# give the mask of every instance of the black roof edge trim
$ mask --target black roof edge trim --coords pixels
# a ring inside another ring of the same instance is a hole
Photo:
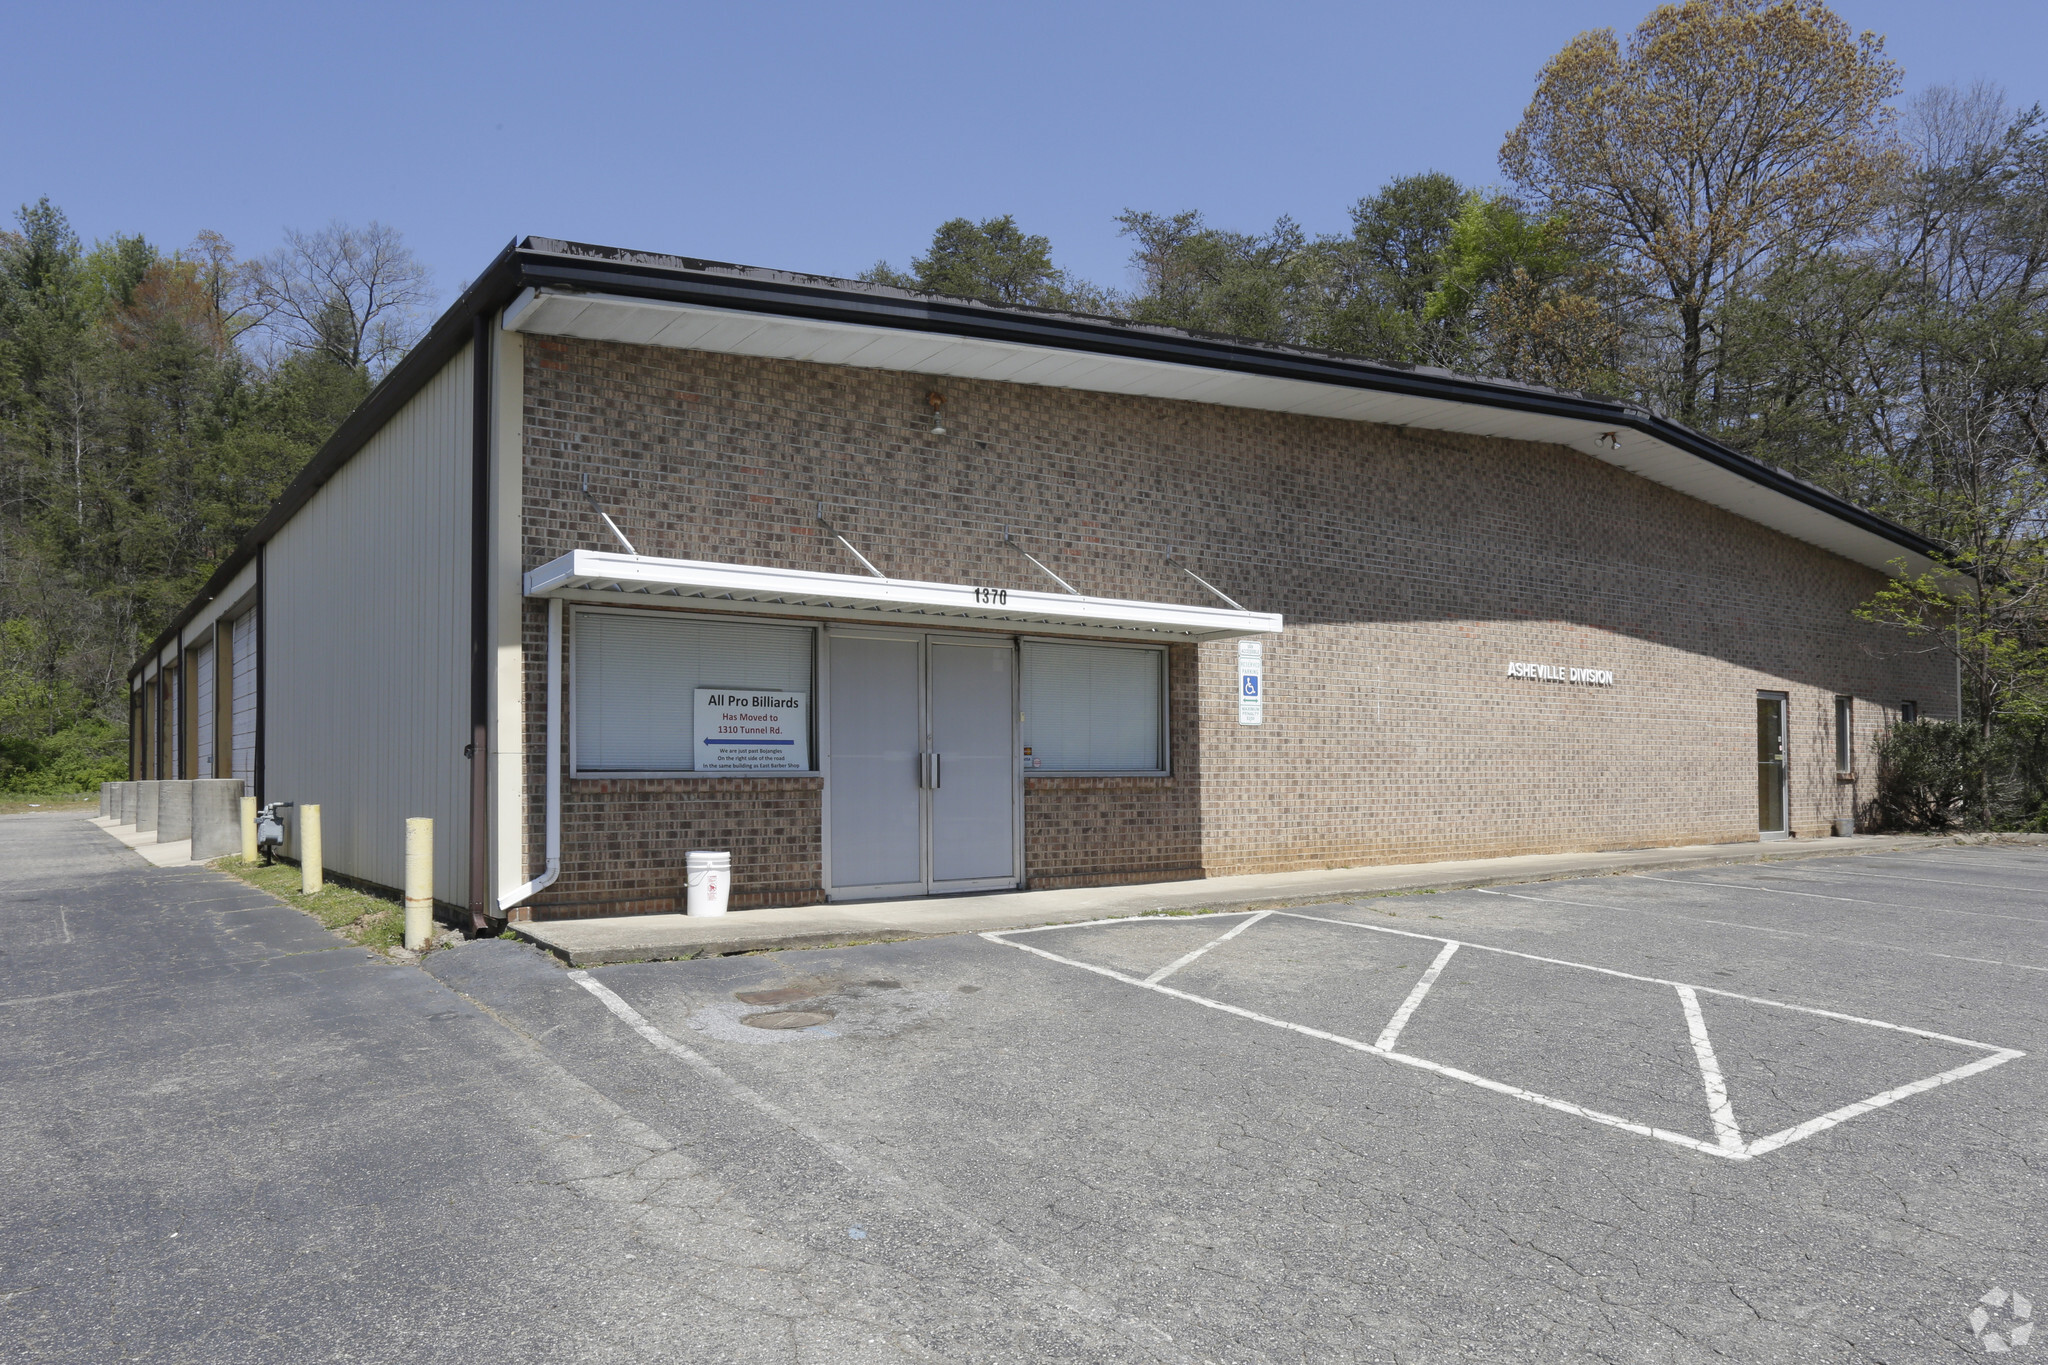
[[[800,283],[669,272],[645,266],[594,264],[549,253],[524,263],[524,284],[533,287],[604,293],[821,320],[884,326],[1293,379],[1595,422],[1637,431],[1927,558],[1945,553],[1943,546],[1783,470],[1758,462],[1681,424],[1617,400],[1277,348],[1254,343],[1136,329],[1069,316],[1000,310],[963,301],[858,295]]]
[[[251,531],[245,534],[192,599],[139,656],[128,675],[132,683],[232,581],[256,557],[256,553],[369,439],[470,341],[475,317],[507,304],[519,291],[515,245],[507,245],[396,366],[387,374],[326,441]]]
[[[1622,401],[1357,359],[1072,315],[997,308],[975,302],[887,291],[853,292],[824,276],[768,278],[722,263],[671,258],[676,264],[557,251],[531,245],[522,237],[505,247],[339,428],[128,671],[131,684],[256,555],[256,551],[469,341],[476,316],[502,308],[527,287],[592,292],[999,341],[1349,387],[1593,422],[1634,430],[1924,557],[1940,557],[1943,546],[1781,470],[1752,459],[1678,423]]]

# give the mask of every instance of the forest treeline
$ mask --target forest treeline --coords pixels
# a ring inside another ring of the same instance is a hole
[[[73,792],[125,773],[127,669],[416,335],[429,296],[426,272],[385,226],[290,234],[276,253],[245,261],[216,233],[169,252],[136,235],[83,245],[60,210],[44,199],[20,209],[13,232],[0,233],[0,791]]]
[[[1057,267],[1050,242],[1007,216],[946,221],[905,268],[878,262],[866,280],[1002,304],[1082,312],[1627,398],[1881,513],[1947,547],[1948,575],[1900,581],[1862,609],[1894,630],[1899,647],[1953,654],[1966,682],[1967,725],[1945,740],[1961,795],[1944,808],[1980,823],[2048,822],[2048,616],[2048,121],[1991,88],[1934,88],[1902,101],[1903,74],[1875,35],[1855,33],[1818,0],[1700,0],[1659,8],[1630,33],[1585,32],[1541,65],[1526,112],[1498,149],[1499,181],[1477,186],[1431,170],[1394,178],[1351,206],[1348,231],[1311,235],[1289,216],[1260,231],[1218,226],[1197,210],[1127,210],[1116,222],[1130,245],[1130,281],[1107,288]],[[0,239],[0,788],[82,782],[119,749],[125,666],[418,331],[429,294],[424,273],[389,228],[291,235],[280,251],[246,263],[216,236],[171,253],[127,236],[85,247],[45,202]]]

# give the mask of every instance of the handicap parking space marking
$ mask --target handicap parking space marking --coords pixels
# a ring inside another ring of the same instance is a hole
[[[1565,905],[1608,912],[1619,911],[1651,917],[1746,930],[1771,935],[1791,937],[1983,965],[1990,965],[2032,972],[2048,973],[2048,967],[1944,952],[1914,946],[1893,944],[1835,935],[1793,930],[1610,902],[1604,903],[1585,902],[1556,897],[1532,896],[1479,887],[1470,889],[1478,893],[1534,902]]]
[[[1751,1160],[1912,1096],[1955,1082],[2028,1055],[2023,1051],[1909,1026],[1833,1011],[1437,935],[1292,911],[1262,911],[1148,979],[1013,940],[1025,935],[1113,925],[1153,923],[1156,917],[1135,916],[981,933],[988,941],[1145,990],[1426,1071],[1633,1134],[1650,1137],[1705,1154],[1740,1161]],[[1670,988],[1677,994],[1700,1073],[1703,1094],[1715,1137],[1711,1142],[1581,1105],[1395,1049],[1395,1043],[1451,957],[1462,948]],[[1699,993],[1872,1028],[1985,1052],[1981,1058],[1876,1094],[1755,1140],[1744,1141],[1699,1004]],[[1166,985],[1163,977],[1258,924],[1273,918],[1297,919],[1443,945],[1425,976],[1410,993],[1374,1043],[1272,1016]],[[1241,910],[1190,917],[1221,918],[1244,914]],[[1515,898],[1581,905],[1585,903],[1534,897]]]

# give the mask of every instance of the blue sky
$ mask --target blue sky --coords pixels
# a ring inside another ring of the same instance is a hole
[[[885,257],[903,266],[943,218],[1014,213],[1027,230],[1049,234],[1060,263],[1105,285],[1129,283],[1113,217],[1124,208],[1204,210],[1215,224],[1256,230],[1289,212],[1313,232],[1344,227],[1346,206],[1394,174],[1436,168],[1482,185],[1500,179],[1494,158],[1543,61],[1579,30],[1635,25],[1649,3],[1277,3],[783,4],[32,5],[16,0],[0,20],[8,77],[0,85],[0,193],[8,207],[47,193],[88,239],[128,230],[174,248],[210,226],[253,255],[275,246],[283,227],[378,219],[398,227],[435,272],[444,302],[512,236],[533,233],[844,275]],[[1837,0],[1849,24],[1883,33],[1909,87],[1989,79],[2021,105],[2047,99],[2048,4]]]

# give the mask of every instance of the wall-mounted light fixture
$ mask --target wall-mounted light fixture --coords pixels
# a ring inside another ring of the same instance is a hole
[[[1618,449],[1620,444],[1618,433],[1614,431],[1607,431],[1600,434],[1597,439],[1598,444],[1611,450]]]
[[[942,437],[948,434],[941,420],[941,411],[946,401],[945,397],[937,391],[929,391],[926,396],[926,401],[932,412],[932,424],[929,434]]]

